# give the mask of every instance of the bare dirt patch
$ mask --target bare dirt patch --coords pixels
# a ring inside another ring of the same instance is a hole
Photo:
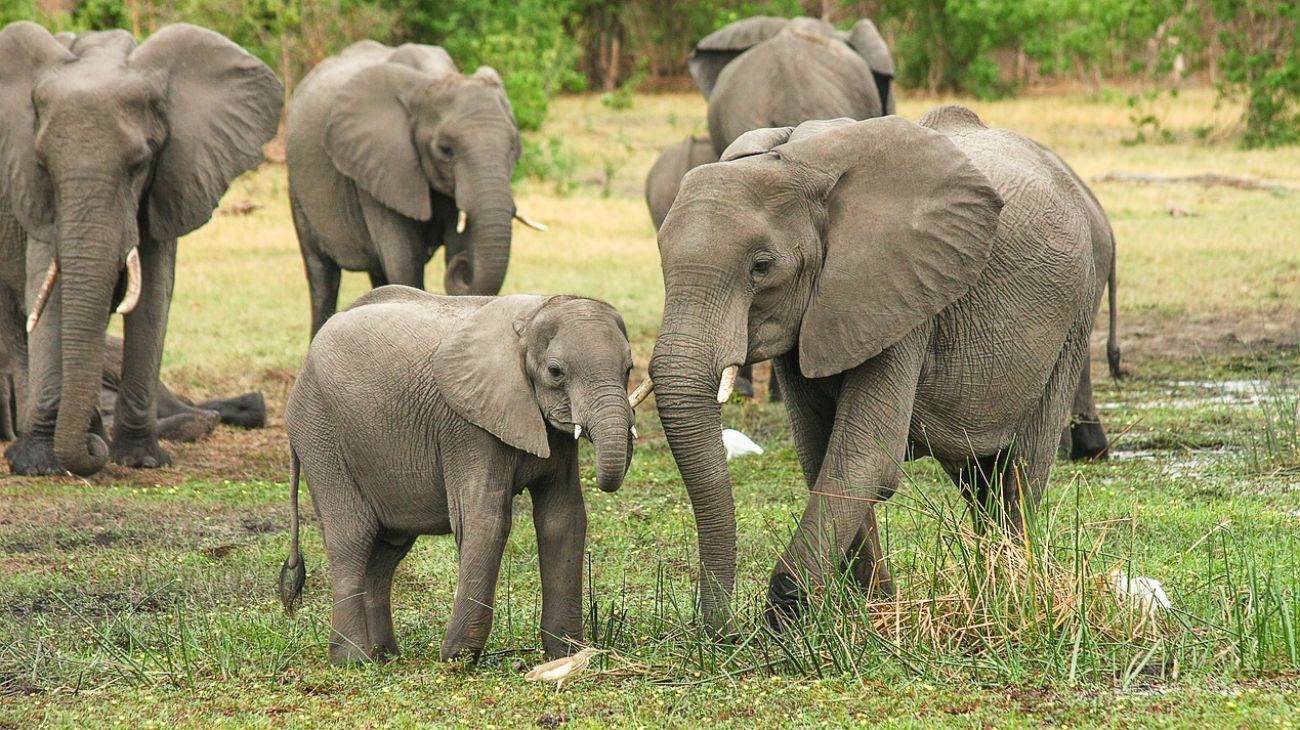
[[[1120,342],[1125,370],[1175,361],[1186,362],[1213,360],[1222,362],[1243,361],[1266,361],[1300,351],[1300,312],[1245,315],[1224,314],[1211,317],[1173,318],[1154,316],[1125,316],[1122,311],[1119,323]],[[1104,367],[1105,359],[1106,328],[1103,311],[1092,336],[1092,352],[1094,363]]]

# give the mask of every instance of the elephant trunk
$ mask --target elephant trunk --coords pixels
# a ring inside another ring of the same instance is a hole
[[[632,449],[631,439],[632,411],[623,388],[616,388],[608,393],[602,393],[596,402],[589,424],[589,433],[596,450],[597,486],[604,492],[615,492],[620,488],[629,467]]]
[[[513,217],[515,210],[511,191],[509,170],[495,170],[486,165],[480,169],[469,165],[464,176],[458,175],[456,198],[458,209],[464,211],[471,261],[447,278],[448,293],[464,295],[497,295],[501,289],[506,275],[511,246]]]
[[[114,286],[118,280],[118,256],[80,253],[103,249],[103,241],[94,243],[71,241],[65,236],[62,241],[65,254],[61,257],[62,365],[60,400],[54,439],[55,454],[64,468],[77,475],[87,476],[102,470],[108,459],[108,449],[103,439],[89,429],[96,411],[101,385],[104,339]]]
[[[724,631],[730,619],[730,596],[734,587],[736,568],[736,523],[732,487],[721,436],[721,412],[717,399],[720,371],[715,348],[694,338],[674,333],[668,328],[657,340],[650,367],[659,415],[671,450],[691,500],[697,526],[700,558],[700,609],[706,626],[715,631]]]

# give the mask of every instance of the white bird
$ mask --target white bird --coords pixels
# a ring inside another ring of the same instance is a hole
[[[722,429],[722,438],[727,454],[727,460],[746,455],[760,455],[764,454],[764,449],[743,433],[734,429]]]
[[[1168,610],[1172,609],[1172,604],[1160,583],[1156,579],[1145,577],[1130,578],[1119,568],[1114,568],[1107,575],[1110,586],[1116,597],[1122,603],[1132,603],[1141,610],[1146,617],[1154,618],[1157,609]]]
[[[558,692],[566,680],[583,672],[590,663],[591,658],[602,651],[594,648],[586,648],[573,655],[541,664],[536,666],[525,675],[525,681],[542,681],[555,682]]]

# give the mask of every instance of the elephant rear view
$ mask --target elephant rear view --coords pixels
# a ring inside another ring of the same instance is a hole
[[[374,286],[392,283],[424,288],[424,267],[439,247],[444,248],[447,265],[443,284],[448,294],[496,295],[505,279],[516,211],[509,181],[520,154],[520,137],[511,107],[497,72],[484,66],[469,76],[462,75],[442,48],[412,44],[391,48],[372,41],[362,41],[320,64],[302,81],[291,100],[287,119],[286,146],[291,207],[311,291],[313,335],[336,309],[340,269],[367,271]]]
[[[810,18],[787,19],[759,16],[731,23],[700,40],[692,54],[689,68],[701,91],[709,101],[708,121],[711,140],[719,156],[739,135],[754,129],[797,125],[808,120],[842,118],[861,120],[894,113],[893,67],[889,49],[871,20],[860,20],[850,31],[839,31],[826,22]]]

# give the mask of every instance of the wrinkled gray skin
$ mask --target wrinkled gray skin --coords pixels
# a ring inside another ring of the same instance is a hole
[[[699,536],[702,614],[710,628],[726,630],[736,565],[736,528],[731,481],[720,437],[719,380],[725,367],[774,359],[810,497],[806,510],[770,581],[768,619],[777,624],[805,603],[807,588],[846,568],[862,586],[888,593],[893,587],[880,547],[872,504],[888,498],[897,487],[901,461],[926,455],[934,456],[981,513],[1018,535],[1039,499],[1080,376],[1104,279],[1098,277],[1085,199],[1056,158],[1014,132],[987,129],[963,106],[933,109],[917,124],[895,117],[862,121],[809,122],[792,129],[757,130],[740,138],[719,162],[689,172],[659,235],[666,291],[664,317],[650,366],[661,421],[694,508]]]
[[[30,368],[20,437],[5,453],[16,474],[95,473],[110,459],[131,467],[158,467],[171,461],[158,442],[155,393],[173,283],[177,238],[207,222],[231,180],[262,161],[261,145],[275,135],[282,103],[282,87],[268,67],[219,34],[189,25],[169,25],[138,46],[127,32],[114,31],[57,39],[36,24],[20,22],[0,30],[0,178],[9,183],[0,192],[0,210],[10,211],[13,221],[0,226],[0,275],[7,289],[23,292],[22,302],[0,302],[4,315],[0,325],[8,353],[22,353],[22,312],[29,312],[52,259],[58,260],[61,276],[25,349]],[[97,414],[105,333],[110,313],[125,291],[124,265],[129,252],[138,245],[143,287],[137,308],[125,317],[123,369],[110,447]]]
[[[487,66],[463,77],[442,48],[411,44],[394,48],[363,40],[317,66],[296,89],[287,114],[286,148],[291,206],[311,290],[313,334],[336,309],[340,269],[369,272],[374,287],[389,283],[424,288],[424,267],[441,245],[448,263],[443,284],[448,294],[496,295],[506,275],[515,209],[509,180],[520,155],[520,140],[513,113],[498,74]],[[456,233],[458,209],[468,214],[464,233]]]
[[[175,393],[160,379],[156,385],[156,403],[159,438],[166,441],[192,442],[212,432],[221,423],[251,429],[264,427],[266,417],[265,400],[259,391],[229,398],[209,400],[196,405],[188,399]],[[13,363],[4,350],[0,350],[0,441],[14,440],[20,422],[17,393],[14,388],[15,382],[26,382],[25,363]],[[116,402],[122,379],[124,343],[120,337],[109,335],[106,339],[98,409],[104,416],[104,430],[112,430]],[[11,370],[15,365],[20,366],[21,372]]]
[[[646,177],[645,192],[647,204],[656,231],[660,228],[677,194],[683,176],[690,170],[701,165],[718,161],[718,154],[714,151],[710,139],[691,136],[665,149],[656,160]]]
[[[756,16],[730,24],[702,39],[692,53],[689,66],[698,86],[709,101],[708,121],[711,140],[718,155],[742,134],[753,129],[796,125],[807,120],[845,118],[860,120],[894,113],[893,66],[888,48],[871,20],[860,20],[850,31],[839,31],[827,22],[811,18],[790,19]]]
[[[512,498],[526,487],[531,494],[541,573],[543,646],[550,657],[567,655],[582,636],[582,567],[586,521],[579,480],[575,423],[595,446],[596,484],[607,493],[619,489],[631,460],[633,414],[625,391],[632,360],[623,322],[612,306],[589,299],[519,295],[497,298],[436,296],[406,287],[391,286],[374,290],[328,322],[316,336],[287,405],[285,419],[293,455],[294,542],[281,574],[281,598],[291,611],[306,577],[297,541],[297,465],[304,469],[325,540],[334,589],[330,659],[337,664],[398,654],[391,621],[391,581],[395,567],[420,534],[455,534],[459,557],[456,597],[441,652],[443,659],[481,652],[490,633],[497,574],[512,522]]]

